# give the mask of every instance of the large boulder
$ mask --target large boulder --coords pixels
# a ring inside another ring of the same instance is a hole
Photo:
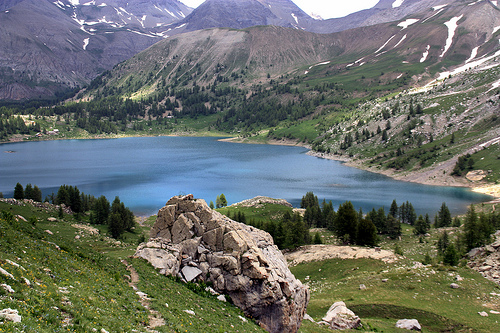
[[[332,329],[336,330],[340,330],[355,329],[361,326],[361,321],[359,317],[352,311],[348,309],[345,303],[341,301],[334,303],[328,310],[326,315],[322,318],[322,322],[319,324],[326,324]]]
[[[151,230],[151,237],[148,242],[140,244],[134,256],[146,259],[163,274],[177,276],[186,281],[199,281],[210,282],[218,293],[229,295],[235,305],[242,309],[246,315],[253,317],[263,328],[270,332],[297,332],[304,316],[310,295],[308,288],[295,278],[288,268],[285,258],[273,242],[272,238],[268,233],[247,225],[236,222],[209,208],[204,200],[194,199],[192,195],[171,198],[164,207],[159,210],[157,220]]]

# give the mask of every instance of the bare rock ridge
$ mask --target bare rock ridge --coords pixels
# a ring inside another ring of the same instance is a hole
[[[217,292],[230,296],[234,304],[243,310],[245,314],[254,318],[265,329],[270,332],[297,332],[303,319],[310,296],[309,289],[293,276],[288,268],[285,258],[274,244],[271,236],[265,232],[244,224],[236,222],[209,208],[204,200],[194,199],[192,195],[181,197],[173,197],[159,210],[156,222],[151,230],[151,237],[148,242],[140,245],[134,255],[148,261],[163,274],[168,275],[179,276],[186,281],[200,281],[211,282]]]

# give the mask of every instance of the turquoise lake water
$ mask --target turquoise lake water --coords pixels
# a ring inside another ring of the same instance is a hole
[[[465,212],[468,204],[488,201],[490,197],[459,188],[432,186],[396,181],[388,177],[344,166],[341,162],[322,159],[306,155],[307,149],[298,147],[238,144],[218,141],[214,138],[170,137],[149,137],[100,140],[63,140],[5,144],[0,146],[0,191],[7,197],[11,197],[16,183],[37,185],[42,191],[44,197],[64,184],[77,186],[84,193],[96,196],[104,195],[111,201],[117,196],[138,215],[154,215],[171,196],[191,193],[196,197],[215,202],[217,195],[224,193],[229,204],[260,195],[285,199],[298,208],[302,197],[310,190],[321,200],[332,200],[335,208],[349,199],[357,208],[361,207],[365,213],[374,208],[389,207],[394,198],[400,204],[410,200],[418,214],[428,213],[432,218],[445,201],[453,215]]]

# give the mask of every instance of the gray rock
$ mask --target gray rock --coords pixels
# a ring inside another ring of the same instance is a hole
[[[202,272],[201,270],[195,267],[189,266],[184,266],[181,271],[182,273],[182,274],[187,282],[191,282],[192,281],[199,276]]]
[[[396,328],[398,328],[410,330],[416,330],[420,331],[421,330],[421,326],[418,321],[419,320],[413,319],[401,319],[403,320],[398,320],[398,322],[396,324]]]
[[[346,307],[345,303],[341,301],[342,302],[337,302],[332,305],[327,312],[327,314],[321,319],[328,324],[331,329],[339,330],[354,329],[361,326],[361,321],[359,317],[354,314],[351,310]]]
[[[451,283],[453,284],[450,284],[450,288],[455,289],[457,289],[461,287],[457,284],[455,283]]]
[[[15,323],[20,323],[22,319],[20,315],[18,314],[18,310],[11,309],[9,308],[5,308],[7,309],[0,310],[0,318],[4,318],[6,320],[11,321]]]
[[[316,323],[314,319],[309,315],[307,313],[305,314],[303,319],[306,320],[307,320],[313,323]]]
[[[360,284],[359,289],[362,290],[366,290],[367,288],[365,284]]]
[[[0,284],[0,288],[1,286],[6,292],[11,293],[15,293],[14,289],[9,285],[7,284]]]
[[[204,200],[194,199],[192,195],[181,197],[173,197],[159,210],[156,222],[152,228],[149,241],[140,245],[134,255],[148,261],[163,274],[182,277],[186,281],[199,280],[212,283],[215,292],[228,295],[236,306],[242,309],[247,316],[255,318],[259,325],[270,332],[297,332],[303,319],[310,295],[308,288],[295,278],[288,268],[286,261],[268,233],[234,221],[209,208]]]

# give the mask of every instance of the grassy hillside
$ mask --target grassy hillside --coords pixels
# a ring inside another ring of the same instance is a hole
[[[175,279],[159,275],[151,266],[142,260],[130,258],[141,235],[146,235],[155,218],[142,219],[133,233],[126,233],[120,243],[107,237],[105,229],[97,230],[67,214],[63,219],[47,220],[58,215],[57,208],[34,207],[30,204],[12,205],[0,201],[0,249],[4,255],[0,259],[0,267],[8,274],[0,273],[0,283],[10,286],[15,292],[0,287],[0,308],[17,309],[22,318],[22,323],[6,322],[0,327],[1,331],[66,332],[86,332],[104,329],[109,332],[146,332],[150,329],[160,332],[247,332],[263,331],[239,310],[228,303],[223,303],[203,290],[203,286],[182,284]],[[413,235],[413,227],[404,226],[401,240],[381,239],[381,249],[395,250],[401,254],[395,264],[369,259],[336,259],[300,264],[291,268],[295,276],[310,287],[312,297],[306,312],[319,322],[333,302],[342,300],[363,320],[363,331],[401,332],[393,327],[398,319],[417,318],[426,332],[491,332],[500,330],[498,319],[500,287],[465,266],[465,260],[455,267],[445,266],[439,263],[436,244],[442,229],[432,229],[429,236],[420,238]],[[289,208],[277,205],[242,208],[248,218],[266,220],[275,219]],[[305,320],[299,332],[327,332],[330,330]],[[319,230],[325,242],[331,244],[334,239],[329,232]],[[446,228],[451,237],[457,233],[458,228]],[[233,214],[238,210],[233,207],[221,210]],[[450,289],[450,283],[459,283],[460,289]],[[490,316],[481,317],[478,312],[486,311]],[[360,290],[361,283],[366,286],[367,290]],[[484,211],[491,211],[491,207],[484,206]]]
[[[457,267],[443,266],[433,259],[431,264],[423,267],[424,254],[428,254],[435,259],[437,239],[442,230],[433,229],[428,237],[421,243],[412,233],[413,228],[408,226],[404,230],[401,241],[384,240],[380,247],[384,249],[393,249],[397,244],[404,254],[396,263],[386,263],[372,259],[337,259],[300,264],[291,268],[295,276],[308,284],[311,289],[311,299],[307,311],[316,321],[320,321],[332,304],[337,301],[342,301],[361,318],[365,330],[376,332],[404,332],[395,328],[396,320],[408,318],[417,319],[422,326],[424,332],[495,332],[499,330],[498,315],[489,311],[499,311],[499,286],[461,264]],[[328,329],[319,329],[317,325],[305,320],[300,332],[328,332]],[[461,285],[458,289],[449,288],[452,282]],[[484,311],[488,313],[489,317],[482,317],[478,313]],[[367,290],[360,290],[361,283],[366,286]],[[449,228],[450,235],[457,231],[453,228]],[[457,281],[458,275],[464,280]]]
[[[30,205],[16,206],[0,202],[0,253],[0,267],[11,275],[0,274],[0,283],[8,285],[13,289],[13,294],[0,286],[0,309],[10,308],[17,310],[22,318],[21,323],[5,322],[0,328],[1,332],[89,332],[103,329],[109,332],[147,332],[151,328],[158,332],[237,332],[263,331],[250,319],[246,319],[240,310],[227,303],[223,303],[196,286],[187,286],[173,279],[162,276],[141,260],[126,258],[134,253],[138,237],[149,228],[137,228],[135,234],[127,234],[120,243],[107,237],[105,229],[94,235],[90,229],[69,215],[54,222],[47,221],[49,217],[58,216],[56,209],[37,208]],[[139,276],[134,276],[120,259],[126,259]],[[35,217],[37,222],[33,225],[14,214],[28,219]],[[147,294],[146,300],[136,290]],[[157,326],[159,317],[164,325]],[[194,311],[195,315],[185,312],[185,310]],[[130,283],[134,284],[138,290],[133,289]]]

